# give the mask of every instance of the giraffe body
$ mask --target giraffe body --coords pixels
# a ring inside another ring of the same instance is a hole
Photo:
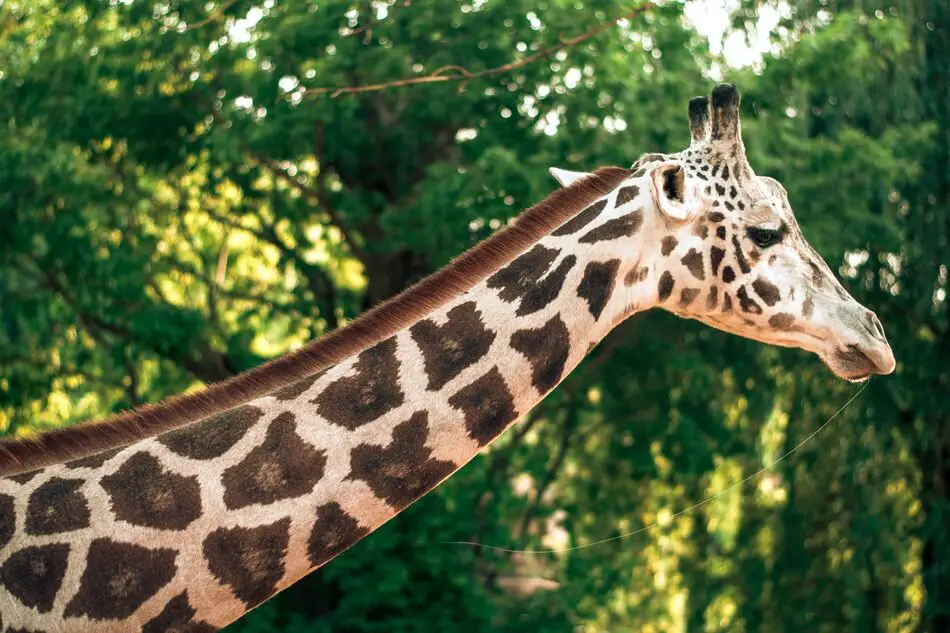
[[[767,342],[803,347],[819,353],[838,374],[851,378],[893,370],[893,358],[874,317],[851,299],[800,236],[779,188],[751,173],[738,149],[738,101],[718,88],[711,107],[691,108],[694,146],[678,155],[645,155],[634,168],[578,177],[559,170],[572,206],[564,221],[509,254],[487,274],[406,324],[341,361],[198,420],[59,463],[0,478],[0,630],[65,631],[211,631],[224,626],[348,548],[455,472],[551,391],[615,325],[637,311],[656,306]],[[825,336],[831,314],[855,314],[854,323]],[[771,249],[755,230],[785,239],[786,251]]]

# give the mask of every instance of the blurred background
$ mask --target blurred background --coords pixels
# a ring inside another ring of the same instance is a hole
[[[856,391],[806,353],[764,347],[660,312],[638,315],[618,328],[561,387],[488,452],[369,539],[230,627],[236,632],[458,632],[950,631],[950,304],[947,300],[950,223],[950,4],[945,0],[717,0],[644,4],[612,0],[0,0],[0,430],[18,436],[102,416],[226,378],[331,330],[434,270],[555,189],[548,166],[585,170],[606,164],[628,166],[643,152],[680,150],[687,145],[686,100],[727,79],[742,90],[744,137],[754,169],[782,180],[805,233],[857,298],[878,312],[899,360],[897,374],[876,380],[824,433],[756,480],[680,517],[672,515],[759,470],[818,428]],[[659,526],[634,536],[566,553],[529,557],[437,543],[465,539],[513,548],[565,548],[608,538],[656,522]],[[410,80],[361,93],[338,89]]]

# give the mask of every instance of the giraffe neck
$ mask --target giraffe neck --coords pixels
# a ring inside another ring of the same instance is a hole
[[[649,187],[633,178],[531,246],[513,261],[404,329],[332,367],[201,422],[83,459],[0,480],[0,611],[5,626],[47,630],[164,630],[189,623],[197,630],[220,628],[342,552],[447,478],[540,401],[616,323],[650,301],[648,274],[633,254]]]

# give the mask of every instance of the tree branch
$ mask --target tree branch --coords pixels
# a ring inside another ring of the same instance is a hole
[[[459,65],[445,65],[427,75],[374,84],[339,87],[323,87],[305,88],[305,96],[329,94],[334,98],[343,94],[366,93],[416,85],[459,81],[463,82],[462,88],[470,80],[498,75],[526,66],[540,59],[577,45],[597,36],[611,29],[622,20],[635,18],[655,8],[654,2],[648,2],[640,7],[610,20],[607,23],[573,38],[563,39],[556,45],[541,50],[519,61],[475,72],[471,72]]]

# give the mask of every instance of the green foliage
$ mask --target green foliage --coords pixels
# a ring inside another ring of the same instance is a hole
[[[334,328],[436,268],[554,189],[546,168],[628,164],[645,151],[672,151],[686,145],[685,100],[710,89],[708,46],[682,18],[682,3],[668,3],[564,51],[485,77],[333,96],[334,89],[419,77],[450,65],[474,73],[523,59],[631,10],[619,0],[357,2],[353,0],[186,3],[9,0],[0,6],[0,423],[12,436],[101,416],[230,376]],[[897,375],[875,382],[828,430],[753,483],[729,489],[811,435],[854,392],[803,353],[768,348],[662,314],[644,314],[621,326],[561,388],[486,454],[362,543],[233,625],[235,631],[794,631],[936,631],[950,629],[950,505],[948,240],[950,188],[947,8],[929,0],[788,2],[775,53],[756,69],[729,72],[744,93],[744,136],[754,168],[783,181],[806,235],[860,299],[880,313],[900,363]],[[527,549],[589,545],[657,523],[649,530],[567,553],[529,557],[443,543],[458,539]],[[560,587],[528,593],[512,588],[515,577],[544,577]],[[735,23],[748,25],[763,2],[741,2]],[[716,499],[683,515],[674,514],[714,494]]]

